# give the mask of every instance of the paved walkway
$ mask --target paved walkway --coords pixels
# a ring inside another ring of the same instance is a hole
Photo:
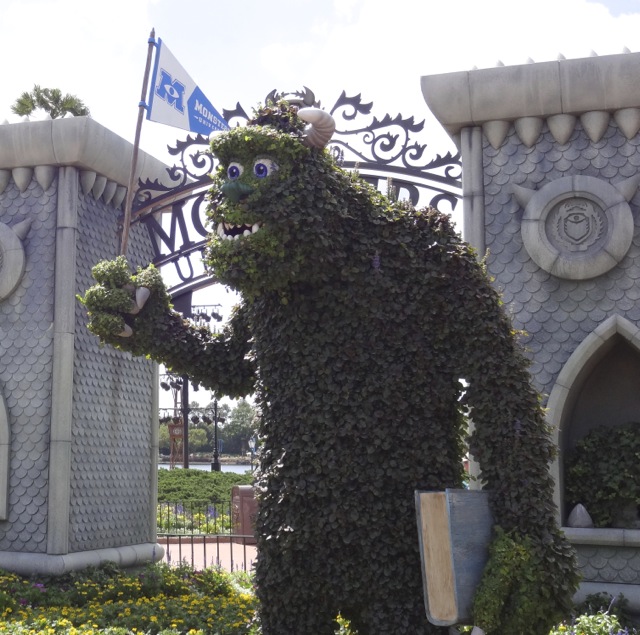
[[[231,541],[228,537],[210,536],[205,537],[195,536],[158,536],[158,543],[165,549],[164,562],[175,565],[185,561],[196,569],[201,569],[208,566],[220,566],[228,571],[243,570],[250,571],[257,557],[257,552],[255,544],[247,544],[254,541],[250,536],[236,537]]]

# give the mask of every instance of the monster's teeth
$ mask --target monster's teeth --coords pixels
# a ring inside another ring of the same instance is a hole
[[[255,223],[252,227],[251,229],[251,233],[253,233],[257,232],[260,228],[260,227],[259,223]]]
[[[222,238],[226,237],[225,236],[225,232],[224,225],[221,223],[220,222],[217,226],[216,231],[217,235]]]
[[[246,229],[243,233],[244,236],[248,236],[252,234],[252,230]]]

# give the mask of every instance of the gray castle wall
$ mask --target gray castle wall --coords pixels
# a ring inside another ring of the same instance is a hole
[[[47,525],[49,424],[51,413],[51,392],[53,349],[53,295],[55,252],[57,191],[54,185],[45,193],[34,179],[23,194],[12,182],[0,197],[0,221],[11,226],[25,218],[32,219],[27,249],[28,255],[24,276],[18,289],[0,305],[0,383],[9,413],[11,442],[10,447],[8,505],[8,519],[0,522],[0,550],[46,552]]]
[[[76,335],[74,368],[73,409],[69,551],[79,551],[155,541],[155,527],[148,522],[155,510],[155,482],[149,478],[156,468],[157,455],[153,452],[152,429],[156,418],[152,388],[155,380],[155,365],[150,361],[132,357],[109,347],[100,348],[97,338],[86,329],[86,310],[77,302],[75,308]],[[90,196],[80,194],[76,288],[81,294],[95,282],[90,273],[91,267],[104,258],[113,257],[119,249],[114,227],[115,210]],[[149,242],[138,226],[133,226],[128,251],[135,265],[149,263],[153,257]]]
[[[533,383],[542,394],[549,424],[560,453],[549,469],[555,482],[555,498],[562,523],[570,511],[563,508],[563,455],[580,436],[596,425],[616,425],[640,419],[640,284],[640,84],[635,80],[640,70],[640,53],[529,64],[422,77],[425,102],[462,150],[464,236],[487,261],[488,272],[493,276],[515,328],[524,331],[522,341],[532,362],[530,370]],[[595,592],[623,593],[634,611],[640,612],[640,529],[605,529],[562,527],[576,549],[583,579],[577,601]],[[568,209],[583,210],[571,221]]]
[[[595,278],[586,280],[569,280],[555,276],[539,267],[531,258],[521,238],[521,225],[524,211],[513,195],[513,184],[535,189],[559,178],[577,174],[591,176],[615,183],[636,175],[640,170],[640,136],[628,140],[612,122],[600,141],[593,143],[578,122],[568,144],[558,144],[546,126],[534,147],[527,148],[513,130],[497,150],[485,139],[483,146],[486,242],[488,271],[493,276],[515,328],[527,331],[523,342],[532,360],[531,373],[534,383],[546,401],[562,368],[578,345],[601,323],[616,313],[640,325],[640,233],[635,230],[631,247],[621,263],[609,271]],[[630,202],[636,230],[640,224],[640,194],[636,194]]]
[[[0,126],[0,275],[15,279],[16,269],[10,253],[13,228],[27,219],[32,224],[22,240],[26,266],[16,288],[0,297],[0,398],[0,439],[0,504],[0,541],[0,567],[22,573],[56,574],[109,560],[126,566],[161,558],[163,551],[155,542],[155,516],[157,477],[157,367],[151,362],[100,345],[86,328],[87,313],[75,297],[92,285],[91,268],[101,260],[115,257],[120,247],[117,226],[132,154],[132,146],[89,118]],[[145,228],[134,226],[130,235],[128,257],[133,266],[149,263],[154,255]],[[136,177],[166,178],[165,166],[142,153]]]

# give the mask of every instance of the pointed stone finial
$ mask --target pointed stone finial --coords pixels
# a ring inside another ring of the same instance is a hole
[[[628,140],[632,139],[637,134],[640,129],[640,108],[625,108],[616,111],[613,116],[616,123]]]
[[[496,67],[503,67],[506,65],[500,60],[499,59],[496,63]]]
[[[515,129],[521,141],[528,147],[532,147],[538,139],[541,133],[544,122],[542,118],[534,117],[521,117],[515,121]]]
[[[12,227],[14,233],[18,236],[21,241],[25,239],[31,226],[31,219],[25,219]]]
[[[593,143],[597,143],[602,137],[606,131],[610,120],[610,113],[603,111],[590,111],[584,113],[580,116],[580,120],[587,134]]]
[[[577,504],[570,513],[566,524],[570,527],[581,528],[591,528],[594,526],[593,521],[585,507],[581,504]]]
[[[510,122],[502,120],[486,121],[482,126],[483,132],[494,149],[498,149],[503,143],[506,137],[510,127]]]
[[[88,194],[92,189],[96,181],[97,176],[96,172],[89,170],[82,170],[80,173],[80,183],[82,190],[84,194]]]
[[[624,54],[628,54],[632,52],[630,50],[627,46],[624,46],[622,50],[623,55]]]
[[[31,181],[33,176],[34,168],[26,167],[12,168],[12,177],[16,185],[21,193],[25,192]]]
[[[640,185],[640,174],[637,174],[622,181],[612,184],[622,195],[628,203],[632,199]]]
[[[57,167],[49,165],[44,165],[42,166],[35,166],[34,171],[35,177],[38,183],[42,188],[45,192],[49,189],[57,173]]]
[[[557,59],[560,61],[566,60],[566,57],[561,53],[559,53]]]
[[[557,142],[562,145],[567,143],[574,130],[577,119],[576,116],[568,114],[562,113],[548,117],[547,122],[550,131]]]
[[[533,64],[536,62],[530,57],[528,57],[526,61],[527,64]]]
[[[522,186],[514,184],[512,188],[514,196],[522,208],[525,208],[533,196],[537,192],[534,189],[526,188]]]
[[[599,55],[593,50],[591,50],[589,54],[589,57],[596,57]]]

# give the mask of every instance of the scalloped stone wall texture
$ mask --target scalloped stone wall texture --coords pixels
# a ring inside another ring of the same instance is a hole
[[[144,543],[156,540],[152,519],[155,506],[154,473],[156,466],[152,450],[154,364],[108,348],[99,348],[98,341],[86,328],[86,314],[80,303],[76,303],[69,527],[69,553]],[[6,521],[0,521],[0,552],[47,553],[47,513],[49,482],[49,447],[52,404],[53,334],[56,230],[58,181],[56,177],[45,192],[34,178],[22,194],[12,181],[0,197],[0,219],[10,227],[27,218],[33,221],[25,242],[26,269],[18,288],[0,304],[0,390],[5,397],[10,421],[9,513]],[[99,260],[117,255],[116,218],[120,212],[78,189],[78,215],[76,293],[83,293],[93,282],[90,270]],[[153,255],[144,227],[132,228],[129,255],[134,264],[147,264]]]
[[[626,584],[640,584],[640,551],[634,548],[575,545],[578,563],[578,569],[584,580],[591,582]]]
[[[11,446],[9,476],[8,519],[0,523],[0,550],[23,552],[45,553],[47,544],[48,459],[53,342],[53,304],[56,227],[57,180],[44,192],[36,180],[32,180],[25,192],[21,193],[13,182],[9,185],[0,199],[0,219],[10,227],[27,218],[33,221],[25,242],[26,262],[24,277],[15,292],[0,303],[0,388],[6,400],[11,426]]]
[[[495,277],[495,285],[502,293],[505,307],[513,320],[514,328],[526,331],[523,342],[532,360],[531,373],[535,384],[546,400],[560,371],[573,351],[596,326],[612,315],[618,314],[636,324],[640,324],[640,239],[638,234],[640,194],[636,193],[629,203],[634,216],[634,235],[630,248],[622,261],[608,272],[590,280],[573,280],[557,278],[541,268],[532,260],[524,246],[521,234],[521,221],[524,211],[512,194],[513,183],[535,190],[559,178],[578,174],[595,177],[614,184],[637,174],[640,169],[640,136],[628,140],[612,122],[599,142],[591,142],[579,122],[567,144],[561,145],[556,142],[545,124],[541,135],[534,147],[526,148],[513,130],[497,151],[485,139],[483,144],[486,244],[489,254],[487,262],[490,274]]]
[[[153,363],[107,347],[100,348],[97,338],[86,329],[86,312],[78,302],[76,306],[75,361],[74,379],[69,546],[70,552],[138,544],[155,540],[155,529],[150,523],[155,502],[151,476],[156,467],[156,457],[152,456],[151,441],[153,418],[152,388],[155,376]],[[80,294],[94,283],[90,270],[101,259],[114,257],[118,252],[118,243],[114,230],[117,211],[80,191],[76,289]],[[133,226],[127,255],[134,265],[148,264],[153,256],[148,237],[142,226]]]

